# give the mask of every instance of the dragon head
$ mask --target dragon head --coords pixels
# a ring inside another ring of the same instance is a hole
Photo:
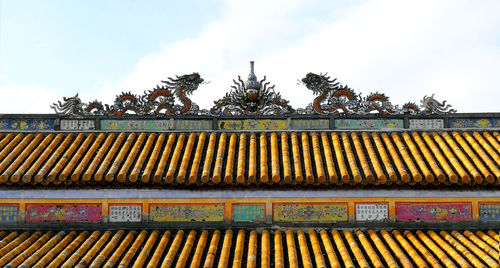
[[[339,84],[340,83],[336,82],[337,78],[331,79],[329,75],[328,77],[326,74],[319,73],[321,74],[309,73],[300,81],[300,82],[305,85],[308,89],[312,90],[314,94],[320,94],[325,91],[329,91],[338,88]]]
[[[167,81],[161,81],[164,83],[168,85],[169,87],[179,89],[177,88],[182,87],[184,94],[189,95],[198,88],[199,85],[204,82],[204,79],[198,74],[200,73],[195,72],[195,73],[178,76],[177,75],[175,79],[170,77],[169,77]]]

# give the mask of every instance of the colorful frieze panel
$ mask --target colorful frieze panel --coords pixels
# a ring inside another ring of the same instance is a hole
[[[172,128],[170,124],[169,120],[101,120],[101,129],[104,130],[168,130]]]
[[[26,204],[26,222],[30,223],[45,222],[100,222],[102,217],[102,211],[101,204]]]
[[[457,221],[472,221],[472,207],[471,203],[396,203],[396,221],[448,221],[452,222]]]
[[[109,221],[112,222],[141,222],[142,209],[142,205],[140,204],[110,204],[109,207]]]
[[[292,129],[299,130],[303,129],[306,130],[316,130],[329,129],[329,120],[327,119],[293,119],[292,122]]]
[[[0,222],[2,223],[17,222],[18,216],[19,205],[17,204],[0,204]]]
[[[224,204],[150,204],[149,213],[149,219],[153,222],[219,222],[224,220]]]
[[[212,128],[212,121],[210,120],[175,120],[174,124],[176,130],[211,130]]]
[[[464,119],[450,118],[449,120],[450,128],[499,128],[500,126],[500,119],[498,118],[476,118]]]
[[[94,130],[95,128],[95,121],[93,120],[61,120],[60,123],[60,129],[63,130]]]
[[[348,210],[347,203],[284,203],[280,204],[273,204],[273,221],[276,222],[339,222],[348,221]]]
[[[388,204],[386,203],[356,203],[355,205],[356,215],[355,213],[356,220],[361,222],[366,221],[387,221],[388,219]]]
[[[233,221],[236,222],[264,222],[265,220],[265,204],[233,204],[232,207],[232,213]]]
[[[2,119],[4,120],[0,120],[0,129],[7,130],[11,130],[15,129],[22,130],[53,130],[55,125],[55,120],[51,119],[44,119],[24,120]]]
[[[19,123],[19,129],[22,130],[53,130],[55,125],[55,120],[51,119],[46,119],[40,120],[36,119],[38,120],[20,120]]]
[[[500,221],[500,203],[481,203],[479,204],[480,216],[480,220],[483,221]]]
[[[409,128],[412,129],[440,129],[444,128],[444,119],[409,119]]]
[[[5,130],[17,129],[18,127],[18,122],[17,120],[7,119],[2,119],[4,120],[0,120],[0,129]]]
[[[218,120],[218,129],[223,130],[284,130],[288,128],[287,120],[269,120],[265,119],[259,120],[247,119],[249,120]]]
[[[396,129],[404,127],[404,123],[402,119],[335,119],[335,128],[340,129]]]

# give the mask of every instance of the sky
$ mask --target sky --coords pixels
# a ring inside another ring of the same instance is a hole
[[[78,93],[83,102],[88,102],[96,99],[109,104],[113,103],[116,95],[123,91],[141,94],[159,84],[168,77],[197,72],[209,83],[201,85],[190,98],[202,108],[210,109],[215,101],[229,91],[233,80],[239,75],[246,79],[249,71],[249,60],[255,60],[255,72],[260,81],[264,75],[294,108],[306,107],[316,97],[304,86],[296,82],[309,72],[326,73],[365,96],[376,91],[387,94],[393,104],[403,104],[409,101],[419,102],[424,95],[434,94],[437,100],[446,100],[460,112],[500,112],[500,1],[436,1],[367,0],[363,1],[274,0],[232,1],[227,0],[171,1],[56,1],[0,0],[0,113],[53,113],[49,106],[54,102]]]

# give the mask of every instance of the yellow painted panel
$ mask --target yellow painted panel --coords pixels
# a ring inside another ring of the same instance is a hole
[[[280,204],[273,204],[273,221],[278,222],[333,222],[348,221],[348,210],[347,203],[284,203]]]
[[[263,119],[259,120],[251,119],[245,120],[219,120],[218,125],[219,130],[284,130],[288,128],[287,120],[275,120]]]
[[[157,222],[189,222],[193,221],[216,222],[224,220],[224,204],[150,204],[149,215],[150,221]]]

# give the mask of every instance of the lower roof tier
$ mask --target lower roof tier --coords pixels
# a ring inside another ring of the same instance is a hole
[[[33,230],[25,231],[0,231],[0,267],[209,267],[299,267],[499,267],[499,232],[491,230],[383,230],[338,230],[334,229],[262,230],[229,229],[225,230],[198,230],[94,230],[78,231],[64,230],[42,231]]]
[[[421,185],[425,186],[446,185],[500,185],[500,133],[492,131],[478,132],[456,131],[448,132],[328,132],[250,132],[228,133],[223,132],[117,133],[92,132],[78,133],[0,133],[0,184],[81,185],[85,184],[142,185],[160,184],[179,185],[224,185],[287,184],[329,185],[336,187],[343,185]]]

